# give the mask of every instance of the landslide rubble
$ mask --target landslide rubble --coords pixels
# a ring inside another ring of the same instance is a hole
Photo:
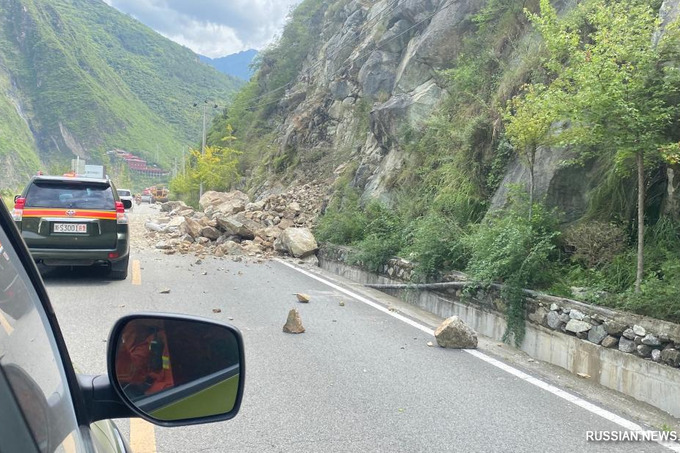
[[[317,243],[311,231],[321,211],[326,199],[326,187],[321,184],[308,184],[291,189],[284,193],[271,195],[252,203],[246,194],[240,191],[224,192],[207,191],[199,200],[200,210],[196,210],[180,201],[170,201],[159,205],[158,216],[146,220],[144,236],[149,245],[168,254],[176,253],[201,255],[228,256],[238,259],[242,257],[259,257],[264,258],[280,255],[288,255],[316,263]]]

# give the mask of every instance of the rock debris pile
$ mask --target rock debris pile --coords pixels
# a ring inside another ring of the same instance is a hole
[[[325,201],[325,188],[321,185],[306,184],[281,194],[272,195],[252,203],[246,194],[240,191],[224,192],[209,191],[202,196],[199,203],[201,210],[197,211],[180,201],[169,201],[160,205],[160,214],[157,218],[147,220],[145,224],[146,231],[145,235],[152,245],[168,254],[180,253],[187,254],[241,257],[268,257],[278,254],[286,254],[316,263],[317,243],[311,231]]]

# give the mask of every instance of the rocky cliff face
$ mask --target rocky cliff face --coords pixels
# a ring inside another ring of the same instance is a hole
[[[297,171],[313,168],[312,174],[297,175],[303,180],[336,171],[336,175],[349,166],[354,171],[353,185],[363,190],[363,199],[379,199],[389,203],[392,199],[391,186],[409,157],[402,146],[409,131],[421,129],[427,120],[447,96],[446,85],[437,73],[451,66],[461,51],[464,37],[473,27],[472,18],[487,3],[473,0],[385,0],[376,2],[353,0],[340,2],[341,8],[329,8],[325,15],[320,50],[309,58],[297,81],[287,92],[282,104],[285,114],[279,132],[279,155],[295,152],[301,163],[314,163]],[[571,156],[565,149],[538,153],[536,195],[563,210],[567,220],[578,219],[585,211],[588,186],[582,182],[592,174],[590,169],[565,167],[561,163]],[[510,162],[499,189],[492,199],[492,208],[504,205],[509,184],[528,184],[529,175],[520,161]],[[667,24],[679,15],[680,0],[666,0],[662,8],[662,23]],[[572,8],[574,1],[558,2],[561,9]]]
[[[356,166],[354,185],[364,190],[364,197],[390,200],[389,182],[405,162],[406,156],[400,144],[408,129],[419,128],[445,96],[445,86],[437,79],[437,72],[455,60],[460,50],[461,37],[469,26],[471,16],[480,9],[480,2],[472,0],[405,0],[370,2],[354,0],[348,2],[331,16],[327,13],[328,24],[322,38],[324,44],[300,75],[297,84],[288,92],[284,101],[287,113],[281,128],[281,154],[294,147],[302,162],[329,149],[334,151],[325,162],[333,167],[346,163]]]

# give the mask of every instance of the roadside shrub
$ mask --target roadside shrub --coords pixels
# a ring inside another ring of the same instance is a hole
[[[502,295],[507,304],[507,328],[503,340],[509,343],[512,338],[518,347],[523,340],[525,331],[525,299],[522,289],[529,287],[540,287],[550,281],[553,255],[556,249],[556,239],[559,234],[556,228],[556,214],[546,211],[541,204],[534,204],[531,218],[528,217],[528,202],[526,194],[515,191],[511,197],[508,209],[490,216],[462,240],[470,252],[470,259],[466,271],[484,287],[496,282],[505,284]]]
[[[624,251],[620,254],[613,258],[611,263],[603,267],[602,272],[605,285],[604,290],[612,292],[623,292],[630,288],[634,285],[636,277],[636,258],[637,260],[636,250],[629,249]]]
[[[529,286],[539,286],[548,282],[551,275],[550,271],[551,265],[550,258],[556,249],[556,239],[559,235],[552,212],[546,211],[540,204],[534,204],[532,219],[528,219],[523,208],[518,209],[516,205],[505,211],[491,216],[476,227],[470,235],[463,239],[470,252],[470,259],[466,270],[477,279],[485,283],[514,281]]]
[[[467,261],[467,255],[462,242],[465,232],[455,221],[437,212],[432,212],[410,224],[411,233],[407,236],[409,244],[404,251],[410,259],[415,262],[415,277],[419,280],[427,281],[435,279],[443,272],[455,269],[463,269]]]
[[[582,222],[570,228],[564,233],[563,238],[565,244],[572,252],[572,259],[580,263],[589,268],[595,268],[611,263],[614,259],[625,247],[627,241],[626,234],[623,228],[612,223],[597,221]]]
[[[641,286],[641,292],[637,294],[631,291],[624,296],[620,305],[624,309],[639,314],[673,322],[680,323],[680,284],[680,259],[670,259],[663,263],[659,271],[647,277]]]
[[[673,322],[680,322],[680,268],[680,238],[678,224],[668,217],[662,217],[654,224],[647,228],[645,253],[646,263],[646,274],[641,287],[641,292],[636,294],[631,290],[632,282],[627,285],[628,292],[623,292],[620,298],[620,307],[636,313]],[[631,252],[631,263],[633,252]]]
[[[364,210],[365,221],[364,238],[356,244],[358,250],[352,258],[353,262],[362,264],[371,271],[375,272],[379,271],[381,266],[394,256],[404,247],[404,227],[400,217],[395,211],[378,202],[370,202]]]
[[[344,188],[338,191],[330,203],[315,230],[315,234],[318,240],[339,245],[348,245],[356,243],[364,238],[367,220],[360,208],[359,203],[359,195],[356,190],[346,185]]]

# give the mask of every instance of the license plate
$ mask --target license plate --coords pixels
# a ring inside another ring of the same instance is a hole
[[[56,233],[87,233],[87,224],[73,223],[55,223],[53,231]]]

